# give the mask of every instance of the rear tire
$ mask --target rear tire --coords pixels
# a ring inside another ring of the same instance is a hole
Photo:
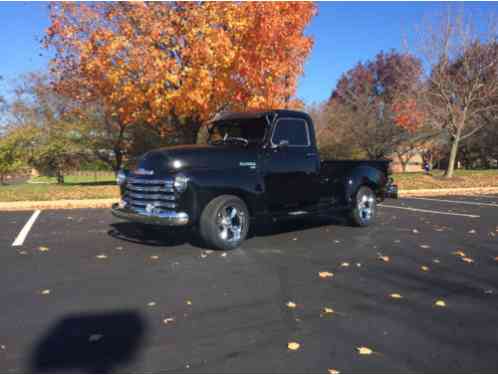
[[[353,225],[363,227],[371,225],[375,221],[377,204],[376,197],[374,191],[370,187],[366,186],[361,186],[358,190],[353,201],[353,208],[351,211],[351,220]]]
[[[200,235],[207,246],[219,250],[232,250],[240,246],[247,236],[250,222],[249,212],[247,206],[240,198],[230,195],[223,195],[214,199],[206,205],[200,217],[199,228]]]

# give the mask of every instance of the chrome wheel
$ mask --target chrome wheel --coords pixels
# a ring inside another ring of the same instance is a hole
[[[361,191],[358,197],[357,202],[357,207],[359,218],[363,223],[367,223],[372,220],[375,213],[375,204],[376,206],[375,196],[370,189],[366,189]]]
[[[246,224],[246,220],[245,213],[240,208],[229,205],[221,208],[217,215],[217,219],[218,235],[221,240],[228,242],[238,242],[241,238],[241,234],[244,229]]]

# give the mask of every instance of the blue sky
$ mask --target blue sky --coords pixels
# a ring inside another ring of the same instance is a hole
[[[380,50],[401,49],[404,35],[409,38],[414,32],[416,25],[421,23],[424,17],[430,17],[443,12],[453,4],[436,2],[345,2],[323,3],[318,2],[318,15],[313,19],[306,32],[315,38],[315,46],[305,65],[305,74],[300,80],[297,95],[308,103],[327,99],[340,75],[360,61],[373,58]],[[0,7],[0,49],[1,53],[0,74],[5,79],[0,84],[0,94],[8,95],[9,83],[21,74],[35,70],[42,70],[47,66],[48,54],[41,47],[39,41],[49,24],[47,5],[43,3],[21,2],[17,3],[1,2]],[[498,3],[460,3],[456,5],[457,9],[463,8],[479,19],[490,13],[498,13]]]

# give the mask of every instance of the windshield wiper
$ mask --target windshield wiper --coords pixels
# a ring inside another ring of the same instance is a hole
[[[250,144],[249,143],[249,142],[246,138],[240,137],[234,137],[226,135],[221,139],[220,139],[213,141],[209,141],[210,144],[215,145],[213,144],[218,144],[225,143],[233,141],[242,142],[246,145]]]
[[[224,141],[239,141],[245,143],[246,145],[250,143],[249,142],[246,138],[240,137],[233,137],[229,136],[224,138]]]

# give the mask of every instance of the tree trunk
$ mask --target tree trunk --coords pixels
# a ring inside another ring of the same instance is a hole
[[[115,147],[114,151],[115,155],[115,166],[114,171],[117,175],[117,172],[121,169],[123,161],[123,153],[120,147]]]
[[[451,178],[453,177],[454,169],[455,164],[457,155],[460,138],[460,137],[459,134],[455,135],[452,141],[450,154],[447,168],[445,174],[445,178]]]
[[[56,174],[57,180],[57,184],[64,184],[64,176],[61,172],[60,170],[57,170]]]

